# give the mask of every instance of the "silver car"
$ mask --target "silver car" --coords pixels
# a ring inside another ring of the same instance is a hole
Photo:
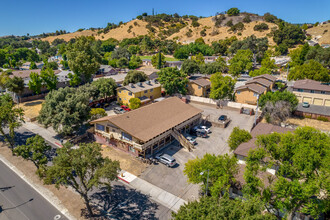
[[[169,167],[174,167],[172,166],[176,165],[176,160],[171,156],[167,154],[159,154],[158,156],[157,154],[155,158],[160,162]]]
[[[191,144],[196,145],[197,144],[196,140],[192,137],[191,136],[187,136],[186,138]]]

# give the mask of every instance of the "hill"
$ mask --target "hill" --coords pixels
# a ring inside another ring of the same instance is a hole
[[[310,28],[306,30],[307,34],[311,35],[312,39],[317,39],[318,43],[321,44],[330,44],[330,23],[325,23],[327,24],[321,24],[315,27]]]
[[[161,20],[149,16],[143,19],[135,19],[126,23],[119,25],[119,27],[114,28],[105,33],[99,30],[86,30],[55,36],[51,36],[41,39],[50,42],[58,38],[68,41],[72,38],[83,36],[93,36],[97,39],[102,40],[106,40],[110,38],[116,39],[120,41],[126,38],[131,38],[143,35],[149,35],[155,38],[158,38],[162,40],[168,39],[175,40],[184,44],[193,42],[198,38],[203,37],[204,41],[209,44],[215,41],[229,37],[235,36],[239,39],[242,39],[248,36],[254,35],[258,37],[267,37],[271,45],[274,45],[272,38],[268,35],[273,28],[277,28],[277,24],[266,22],[264,21],[263,17],[257,15],[245,13],[242,13],[237,16],[231,16],[225,15],[208,17],[199,19],[194,16],[176,18],[171,20],[167,19]],[[269,26],[267,30],[259,31],[254,30],[255,25],[260,24],[265,23]],[[234,26],[239,23],[243,24],[243,29],[234,30],[229,26]],[[244,23],[244,19],[248,14],[250,21]],[[229,22],[233,23],[230,25],[226,24]],[[222,22],[218,22],[220,17]]]

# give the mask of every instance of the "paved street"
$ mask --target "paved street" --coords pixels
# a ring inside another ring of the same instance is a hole
[[[47,219],[52,220],[55,216],[60,215],[60,220],[67,219],[54,207],[37,192],[10,169],[4,163],[0,161],[0,203],[2,210],[0,213],[0,219],[3,220],[11,219],[16,220],[22,220],[29,219],[33,220],[40,219]]]

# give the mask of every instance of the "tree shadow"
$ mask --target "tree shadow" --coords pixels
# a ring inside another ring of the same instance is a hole
[[[143,194],[133,189],[128,188],[122,185],[113,184],[111,193],[108,193],[107,188],[101,188],[93,193],[91,196],[92,203],[99,204],[99,214],[92,219],[149,219],[158,219],[155,215],[159,205],[155,203],[150,200],[149,196]],[[82,210],[82,213],[86,213],[86,210]]]

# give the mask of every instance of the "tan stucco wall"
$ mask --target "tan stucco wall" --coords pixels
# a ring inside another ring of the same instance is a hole
[[[325,106],[330,106],[330,95],[326,94],[317,93],[303,92],[293,91],[293,92],[297,97],[300,103],[303,102],[308,102],[309,104]]]
[[[124,88],[119,88],[117,91],[117,101],[122,103],[126,105],[128,105],[131,98],[137,98],[145,96],[153,100],[154,99],[161,97],[161,86],[157,87],[152,89],[154,90],[151,93],[150,89],[146,90],[147,92],[145,93],[144,91],[133,93],[131,94],[133,95],[129,95],[130,93],[131,92]]]
[[[239,103],[248,104],[255,104],[256,106],[257,102],[257,98],[258,97],[254,96],[254,92],[250,90],[246,89],[242,90],[239,90],[240,94],[238,94],[238,90],[235,94],[235,101]]]
[[[190,95],[202,97],[207,97],[207,89],[211,88],[209,87],[211,86],[202,87],[192,82],[189,82],[188,85],[187,90],[188,88],[188,92]]]

